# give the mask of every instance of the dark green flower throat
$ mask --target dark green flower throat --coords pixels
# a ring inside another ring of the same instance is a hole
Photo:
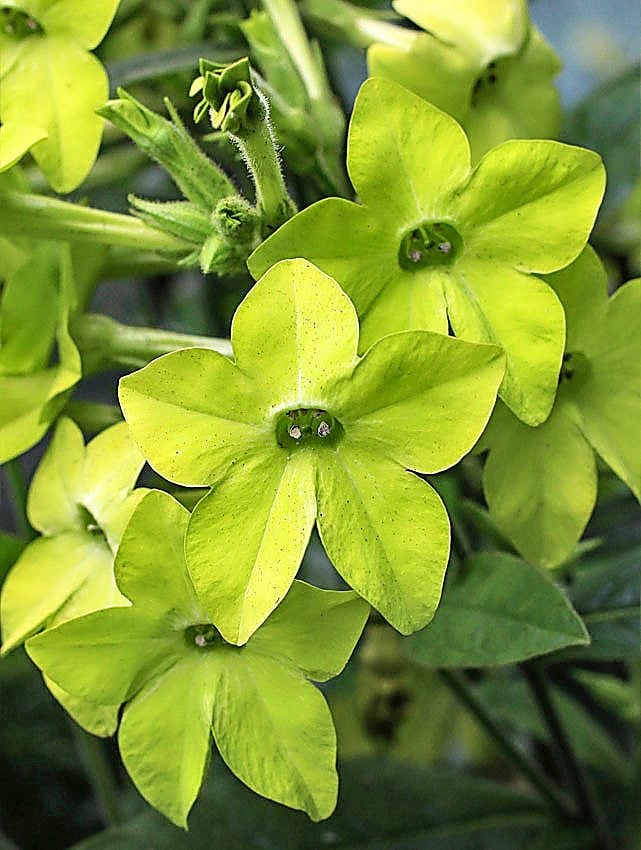
[[[461,251],[462,241],[460,234],[451,224],[444,222],[425,222],[408,231],[402,238],[399,250],[398,259],[400,267],[406,270],[416,270],[431,266],[446,265],[451,263]]]
[[[185,639],[188,645],[201,649],[205,649],[225,645],[226,642],[220,633],[213,624],[196,624],[185,629]]]
[[[0,9],[0,25],[3,32],[11,36],[25,37],[25,36],[42,33],[42,28],[38,22],[32,16],[25,12],[12,6],[2,6]]]
[[[343,432],[342,425],[331,414],[324,410],[315,408],[300,408],[280,413],[276,422],[276,438],[279,445],[284,448],[292,448],[297,446],[322,445],[333,445]]]

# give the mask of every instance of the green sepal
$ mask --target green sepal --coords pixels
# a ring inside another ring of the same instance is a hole
[[[130,194],[128,200],[131,208],[138,217],[150,224],[196,245],[201,245],[211,234],[212,226],[210,217],[203,209],[188,201],[173,201],[168,202],[148,201]]]
[[[169,99],[164,100],[171,117],[170,121],[147,108],[124,89],[119,88],[117,99],[110,100],[99,109],[99,114],[113,123],[133,140],[137,146],[164,168],[187,199],[204,211],[210,213],[221,198],[236,194],[235,187],[219,168],[205,155],[185,128]]]

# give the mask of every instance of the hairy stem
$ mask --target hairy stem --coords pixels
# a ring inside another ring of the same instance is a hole
[[[474,716],[479,724],[548,804],[553,812],[564,819],[571,819],[573,814],[564,796],[528,759],[506,734],[502,726],[491,714],[487,708],[470,687],[463,676],[455,671],[443,669],[439,671],[441,678],[460,701]]]

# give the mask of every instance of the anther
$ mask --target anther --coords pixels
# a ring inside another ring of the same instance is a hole
[[[297,424],[293,424],[288,431],[290,437],[296,440],[300,439],[302,435],[302,430]]]
[[[328,423],[323,420],[318,427],[317,432],[319,437],[323,438],[329,435],[331,429]]]

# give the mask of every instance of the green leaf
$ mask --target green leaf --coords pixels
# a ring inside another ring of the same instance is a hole
[[[263,850],[312,850],[328,846],[343,850],[504,850],[583,850],[590,842],[585,830],[569,828],[553,821],[532,797],[495,782],[468,775],[459,770],[418,767],[380,757],[345,761],[341,766],[341,793],[335,816],[321,824],[314,824],[304,816],[253,796],[217,764],[191,817],[189,833],[184,833],[149,810],[124,824],[83,840],[73,850],[148,850],[152,845],[155,850],[247,850],[259,847]]]
[[[346,442],[379,451],[402,466],[422,472],[436,472],[454,465],[473,447],[493,408],[498,387],[503,375],[503,358],[500,350],[492,346],[471,345],[444,335],[421,332],[406,332],[385,337],[374,345],[351,373],[338,381],[333,391],[335,398],[332,410],[346,428]]]
[[[240,370],[254,380],[269,397],[272,405],[282,407],[321,407],[335,378],[355,364],[358,338],[358,320],[353,305],[337,283],[308,262],[298,260],[282,262],[271,268],[245,298],[234,315],[232,326],[232,342],[236,364]]]
[[[68,193],[80,184],[94,163],[100,142],[103,120],[94,111],[107,100],[108,83],[105,71],[99,61],[80,46],[56,34],[25,38],[14,63],[2,79],[3,92],[1,114],[3,124],[22,123],[26,108],[48,135],[31,151],[52,187],[59,193]]]
[[[18,123],[4,123],[0,128],[0,172],[4,171],[16,164],[33,146],[47,137],[47,131],[43,128],[34,124]]]
[[[37,539],[27,546],[5,580],[0,601],[3,641],[2,652],[6,653],[21,643],[25,638],[53,620],[94,609],[96,605],[118,604],[121,597],[113,580],[112,555],[105,543],[94,539],[88,533],[77,531]],[[78,594],[84,585],[89,595],[96,594],[94,604]]]
[[[531,428],[520,422],[505,408],[496,411],[487,436],[491,449],[484,471],[483,488],[494,521],[527,560],[542,567],[555,567],[569,558],[582,535],[596,502],[597,492],[597,470],[593,451],[584,436],[572,406],[559,401],[546,422],[536,428]]]
[[[186,551],[190,574],[209,615],[226,640],[235,644],[244,644],[286,594],[300,565],[316,516],[314,456],[304,450],[289,458],[276,446],[271,453],[265,453],[231,471],[194,509],[186,542]],[[238,545],[239,517],[243,517],[242,546]]]
[[[167,479],[190,486],[197,486],[213,482],[232,466],[262,447],[271,430],[264,420],[265,406],[261,401],[256,383],[225,357],[211,350],[192,348],[171,353],[155,360],[144,368],[120,380],[119,399],[134,438],[142,449],[151,466]]]
[[[239,654],[225,653],[214,714],[213,733],[221,757],[236,775],[251,788],[261,794],[296,809],[302,809],[315,821],[329,817],[336,804],[338,781],[335,766],[336,742],[335,733],[328,707],[320,692],[293,669],[260,654],[254,654],[248,646],[241,660]]]
[[[485,342],[500,346],[505,351],[506,363],[505,376],[499,392],[502,399],[522,421],[534,426],[546,420],[554,402],[564,345],[565,320],[561,304],[550,287],[538,279],[503,265],[482,259],[463,258],[445,284],[450,321],[457,336],[478,342]]]
[[[102,41],[110,25],[119,4],[120,0],[84,0],[80,5],[72,0],[21,0],[20,8],[32,15],[47,33],[55,34],[88,49],[93,49]]]
[[[430,32],[443,41],[460,47],[471,56],[477,57],[481,65],[492,59],[518,51],[525,39],[529,21],[526,0],[503,0],[498,3],[494,0],[452,0],[446,4],[433,0],[394,0],[393,6],[398,13],[409,18],[421,28]]]
[[[441,603],[432,622],[425,630],[407,639],[405,643],[411,658],[431,667],[480,667],[514,663],[568,646],[586,644],[589,640],[585,627],[564,594],[545,573],[512,556],[496,553],[481,553],[467,563],[463,576],[448,583]]]
[[[262,627],[252,638],[253,649],[284,658],[314,681],[325,681],[339,674],[345,665],[363,629],[369,613],[369,606],[353,592],[322,590],[301,581],[295,581],[282,603],[276,608]],[[326,634],[323,642],[319,643],[316,636],[323,628]]]
[[[470,155],[467,137],[455,120],[432,105],[394,83],[380,79],[370,79],[363,84],[356,99],[349,132],[348,155],[348,172],[362,202],[393,222],[401,233],[406,226],[429,219],[442,220],[447,214],[444,198],[466,179],[470,166]],[[381,168],[381,162],[394,164],[394,168]]]
[[[125,708],[119,730],[118,741],[124,765],[143,797],[178,825],[187,828],[187,816],[199,792],[210,754],[210,724],[220,675],[216,665],[208,663],[211,659],[206,656],[182,660],[142,689]]]
[[[566,266],[577,257],[585,245],[593,225],[605,189],[605,172],[600,156],[592,151],[546,140],[512,140],[504,143],[484,156],[453,203],[466,247],[466,255],[481,258],[499,258],[520,271],[551,272]]]
[[[449,523],[445,509],[438,495],[427,484],[383,457],[351,447],[324,456],[318,463],[318,526],[321,539],[328,555],[337,570],[354,589],[379,611],[396,629],[406,634],[424,626],[433,616],[438,605],[449,552]]]

